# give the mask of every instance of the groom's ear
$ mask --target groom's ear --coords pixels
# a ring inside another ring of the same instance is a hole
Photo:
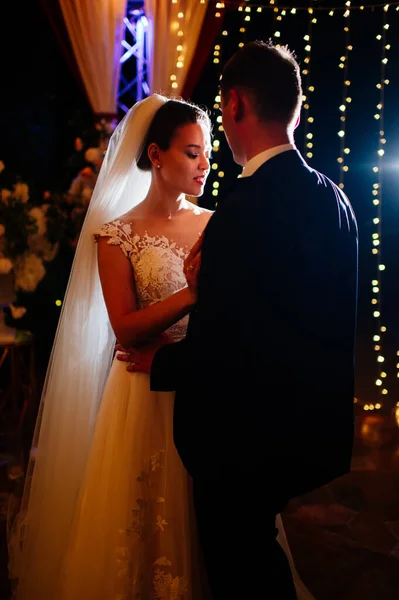
[[[300,123],[300,114],[298,114],[294,127],[294,131],[299,125]]]
[[[231,114],[235,122],[241,121],[244,115],[244,103],[242,95],[234,89],[231,89],[229,93],[229,101],[231,108]]]

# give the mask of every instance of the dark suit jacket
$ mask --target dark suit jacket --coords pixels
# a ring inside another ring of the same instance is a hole
[[[250,177],[238,179],[232,190],[219,205],[209,223],[204,236],[197,307],[191,315],[186,340],[160,349],[154,359],[150,386],[155,390],[175,390],[174,435],[176,446],[190,474],[213,477],[223,470],[237,473],[237,477],[261,476],[272,486],[278,486],[288,498],[318,487],[349,470],[353,438],[354,366],[358,248],[356,220],[348,199],[333,182],[307,165],[296,150],[280,154],[269,160]]]

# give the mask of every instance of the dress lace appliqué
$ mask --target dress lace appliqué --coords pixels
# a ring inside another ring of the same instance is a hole
[[[141,590],[133,597],[137,600],[155,599],[160,600],[181,600],[187,591],[188,583],[184,576],[174,576],[172,563],[167,556],[161,556],[151,561],[151,553],[157,546],[157,536],[162,535],[168,523],[164,516],[164,509],[165,499],[153,493],[160,487],[160,475],[163,468],[164,450],[153,454],[136,480],[140,484],[141,496],[136,500],[137,505],[132,512],[132,521],[129,528],[120,532],[123,539],[122,545],[116,549],[116,558],[118,566],[118,573],[126,591],[118,594],[114,600],[130,600],[131,596],[129,590]],[[142,564],[137,563],[137,552],[134,547],[138,541],[142,548],[141,557]],[[145,568],[152,563],[152,569]]]
[[[142,236],[132,232],[131,224],[116,220],[104,225],[97,236],[109,237],[108,244],[119,246],[132,265],[133,269],[138,308],[140,309],[163,300],[187,285],[183,270],[184,260],[190,249],[180,247],[172,240],[170,240],[163,235],[150,236],[146,231]],[[186,317],[167,330],[169,337],[175,341],[183,338],[187,329],[188,317]]]

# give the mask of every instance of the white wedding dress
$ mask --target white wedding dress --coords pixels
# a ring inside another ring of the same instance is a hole
[[[125,363],[114,359],[104,391],[85,474],[75,512],[68,551],[65,557],[57,600],[198,600],[208,597],[196,539],[189,478],[174,447],[172,431],[173,393],[150,392],[149,375],[127,372]],[[99,235],[109,237],[108,243],[119,246],[133,265],[138,310],[162,300],[186,285],[182,264],[188,250],[162,236],[139,235],[132,233],[130,225],[117,220],[104,226]],[[296,573],[279,517],[280,540],[289,558],[296,582],[299,600],[311,600],[312,596]],[[172,341],[178,341],[185,335],[188,318],[184,318],[166,331]]]

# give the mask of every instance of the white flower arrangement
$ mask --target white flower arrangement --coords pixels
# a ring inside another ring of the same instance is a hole
[[[34,292],[46,273],[45,263],[53,260],[58,253],[58,244],[50,242],[47,236],[47,229],[46,206],[32,206],[29,202],[30,198],[28,185],[20,181],[3,183],[4,179],[0,178],[0,276],[12,276],[13,278],[15,292]],[[21,318],[26,310],[22,306],[11,306],[12,318]],[[4,174],[5,170],[4,163],[0,160],[0,175]]]

